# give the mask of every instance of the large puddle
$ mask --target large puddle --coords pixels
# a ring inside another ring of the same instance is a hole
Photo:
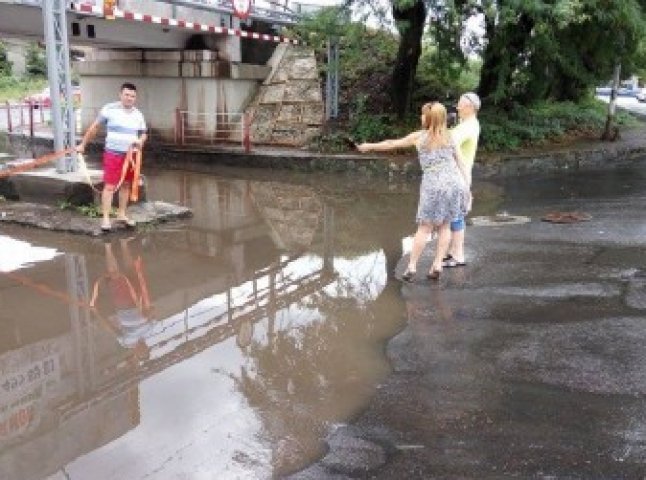
[[[308,175],[306,180],[273,181],[266,171],[229,176],[163,172],[148,176],[148,198],[180,203],[193,208],[195,217],[183,223],[171,223],[132,235],[99,239],[4,226],[0,232],[0,459],[0,479],[167,479],[272,478],[298,470],[324,453],[326,433],[359,413],[389,371],[383,344],[402,327],[406,317],[399,287],[389,276],[401,255],[402,237],[412,233],[417,183],[394,186],[368,179],[365,184],[323,175]]]

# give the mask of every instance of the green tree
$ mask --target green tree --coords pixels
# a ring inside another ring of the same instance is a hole
[[[305,18],[294,28],[297,35],[301,38],[315,51],[318,58],[322,77],[326,72],[326,43],[329,37],[339,37],[340,57],[339,71],[340,75],[340,113],[343,118],[360,112],[380,114],[390,110],[390,77],[398,43],[397,38],[390,31],[368,27],[364,22],[351,22],[346,10],[335,8],[325,8],[313,15]],[[347,111],[351,108],[352,112]]]
[[[43,49],[36,44],[30,44],[27,50],[26,57],[26,73],[28,77],[47,77],[47,70],[45,57]]]
[[[412,105],[412,97],[415,78],[418,64],[422,51],[422,40],[426,19],[427,9],[423,0],[392,0],[392,14],[400,37],[399,46],[392,75],[391,92],[393,105],[396,113],[401,119],[410,112]]]
[[[6,47],[4,43],[0,41],[0,76],[10,76],[12,72],[12,65],[8,58],[8,55]]]
[[[599,80],[610,78],[615,64],[620,63],[632,71],[640,40],[644,30],[644,17],[640,0],[627,0],[620,2],[604,0],[487,0],[481,3],[481,11],[484,15],[486,29],[480,92],[490,103],[509,108],[515,103],[526,105],[540,100],[577,101],[584,97]]]

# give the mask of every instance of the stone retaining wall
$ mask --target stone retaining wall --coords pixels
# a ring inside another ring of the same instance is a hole
[[[273,70],[263,83],[246,111],[253,119],[251,127],[251,137],[255,144],[302,146],[312,137],[320,133],[324,119],[324,107],[317,63],[313,51],[307,48],[281,44],[276,48],[272,61]]]

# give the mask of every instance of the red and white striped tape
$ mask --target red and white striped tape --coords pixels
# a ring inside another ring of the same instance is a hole
[[[280,36],[266,34],[205,24],[172,18],[168,18],[133,12],[121,10],[116,8],[113,9],[100,7],[85,3],[73,2],[70,6],[71,9],[80,13],[84,13],[96,15],[102,17],[112,17],[119,19],[156,24],[208,33],[224,34],[232,36],[236,36],[258,40],[299,45],[299,41]]]

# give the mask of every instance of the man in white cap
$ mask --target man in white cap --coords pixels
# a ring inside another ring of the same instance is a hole
[[[475,92],[466,92],[460,98],[457,107],[459,122],[450,132],[453,140],[460,150],[464,164],[468,173],[468,187],[471,188],[471,176],[476,154],[480,132],[480,127],[477,115],[481,105],[480,97]],[[443,267],[460,267],[466,265],[464,249],[465,231],[465,219],[461,217],[451,222],[451,241],[448,254],[443,261]]]

